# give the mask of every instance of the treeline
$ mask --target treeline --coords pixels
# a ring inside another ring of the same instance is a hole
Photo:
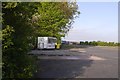
[[[119,46],[120,44],[120,43],[110,42],[98,41],[80,41],[80,45],[85,45],[98,46]]]
[[[33,72],[37,71],[35,69],[34,62],[33,58],[27,55],[27,54],[30,50],[31,44],[36,44],[36,38],[39,36],[47,36],[56,37],[58,40],[58,44],[60,41],[60,37],[64,36],[69,30],[71,27],[71,25],[76,17],[79,13],[79,11],[77,11],[78,8],[75,2],[2,2],[2,59],[3,63],[2,68],[2,77],[5,78],[31,78],[33,73]]]

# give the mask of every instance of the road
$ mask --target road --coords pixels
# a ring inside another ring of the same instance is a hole
[[[84,48],[73,48],[65,50],[33,50],[31,53],[38,56],[37,66],[38,70],[39,71],[34,74],[35,79],[36,78],[118,78],[118,48],[116,47],[88,47]]]

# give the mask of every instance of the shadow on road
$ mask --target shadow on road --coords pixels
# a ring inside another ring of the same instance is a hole
[[[82,75],[87,67],[90,67],[91,63],[92,65],[92,60],[39,60],[38,63],[38,69],[39,69],[37,73],[35,73],[34,77],[37,78],[75,78],[77,76]]]
[[[74,59],[76,60],[72,59],[38,59],[37,62],[37,67],[38,71],[34,74],[34,78],[74,78],[78,76],[82,76],[87,67],[90,67],[93,62],[92,60],[88,59]],[[73,46],[72,44],[72,47],[68,46],[70,47],[66,46],[62,47],[63,48],[61,49],[56,51],[52,50],[54,51],[51,53],[57,54],[59,51],[59,54],[64,53],[64,54],[67,53],[71,55],[71,54],[75,54],[76,56],[80,56],[82,58],[88,58],[91,56],[89,55],[88,55],[85,53],[80,52],[78,48],[86,48],[89,46],[78,46],[80,45],[76,46],[78,45]],[[71,48],[76,48],[76,50],[75,51],[69,50],[70,51],[65,50],[61,50],[64,49],[73,49]],[[47,52],[45,51],[44,51],[45,53]],[[40,56],[39,54],[38,56]],[[78,54],[80,55],[77,55]],[[84,54],[86,55],[83,55]],[[82,57],[83,56],[85,57]]]

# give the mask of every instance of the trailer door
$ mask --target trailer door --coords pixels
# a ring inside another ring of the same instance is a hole
[[[42,37],[38,37],[38,49],[44,49],[44,38]]]

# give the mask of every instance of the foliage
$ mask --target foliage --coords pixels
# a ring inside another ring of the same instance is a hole
[[[30,25],[31,21],[30,20],[32,15],[33,15],[35,11],[34,7],[32,7],[33,3],[12,3],[6,2],[2,4],[3,21],[3,26],[2,24],[3,29],[2,32],[3,38],[2,43],[3,55],[2,59],[3,57],[3,78],[28,78],[32,76],[33,69],[34,70],[35,70],[33,66],[33,59],[29,59],[31,58],[27,55],[27,53],[29,50],[29,43],[30,39],[28,39],[32,36],[31,33],[33,30],[31,23]],[[34,9],[31,9],[32,8]]]
[[[62,3],[58,2],[52,2],[44,3],[44,2],[39,4],[41,5],[38,8],[38,14],[36,15],[38,19],[37,20],[37,25],[35,26],[38,26],[38,29],[35,29],[38,31],[35,31],[39,33],[37,33],[39,37],[40,36],[49,36],[56,37],[58,39],[58,43],[62,42],[61,41],[60,38],[64,36],[65,36],[65,35],[69,30],[71,27],[71,23],[72,25],[73,20],[75,17],[75,15],[79,14],[77,10],[77,5],[74,3],[60,2]]]
[[[80,44],[81,45],[86,45],[99,46],[118,46],[119,44],[120,43],[110,42],[98,41],[89,41],[91,42],[85,41],[86,42],[81,41]]]
[[[65,35],[69,30],[72,27],[70,27],[73,22],[74,19],[79,12],[77,11],[77,7],[76,3],[60,2],[62,3],[47,2],[49,3],[39,2],[3,2],[2,5],[2,17],[3,21],[2,28],[3,26],[2,35],[3,38],[2,38],[3,60],[3,78],[28,78],[32,77],[33,72],[37,70],[35,70],[34,62],[34,58],[28,55],[27,53],[30,51],[31,45],[33,42],[35,45],[35,38],[39,36],[53,36],[58,38],[58,43],[60,43],[61,42],[60,37]]]

